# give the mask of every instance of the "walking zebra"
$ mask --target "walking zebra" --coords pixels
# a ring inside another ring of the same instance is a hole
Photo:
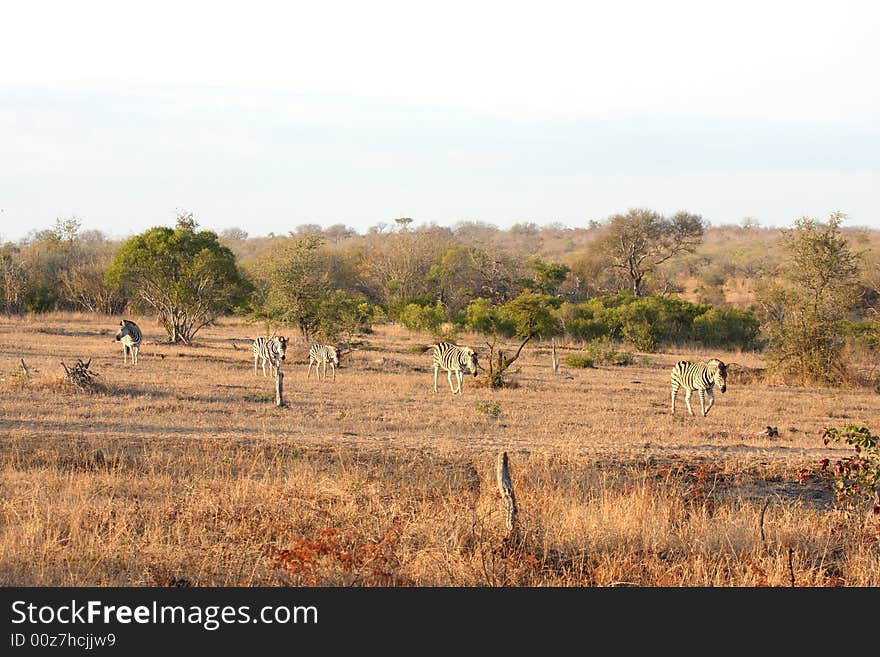
[[[317,377],[320,378],[318,366],[323,365],[323,375],[326,380],[326,374],[327,364],[330,364],[333,376],[335,382],[335,370],[339,363],[339,349],[336,345],[322,344],[315,344],[310,347],[309,354],[309,362],[307,378],[310,376],[312,364],[314,364]]]
[[[124,364],[127,363],[128,355],[131,354],[131,361],[135,366],[138,362],[138,356],[139,348],[142,342],[142,334],[140,329],[135,322],[128,320],[122,320],[120,323],[120,329],[115,338],[116,341],[121,341],[123,346]]]
[[[707,362],[698,362],[680,361],[672,368],[671,381],[672,412],[674,416],[676,395],[680,387],[685,389],[685,399],[690,415],[694,415],[690,400],[693,391],[696,390],[699,396],[702,415],[705,417],[715,402],[713,388],[716,384],[723,394],[726,390],[727,365],[717,359],[712,359]],[[705,406],[705,395],[709,395],[709,405]]]
[[[263,375],[266,376],[266,362],[269,362],[273,375],[277,373],[280,368],[281,361],[285,359],[288,339],[284,337],[257,337],[253,343],[254,369],[254,374],[257,375],[257,365],[259,360],[261,360]]]
[[[434,382],[434,392],[438,392],[438,373],[441,368],[446,372],[452,394],[461,394],[461,389],[463,377],[462,369],[466,367],[475,378],[478,374],[477,370],[478,366],[476,352],[468,347],[461,347],[445,341],[432,346],[433,354]],[[457,390],[452,384],[452,373],[455,373],[458,385]]]

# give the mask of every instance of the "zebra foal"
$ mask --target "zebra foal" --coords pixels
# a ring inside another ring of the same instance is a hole
[[[722,393],[726,392],[727,366],[720,359],[712,359],[706,362],[700,362],[680,361],[673,367],[671,375],[671,395],[672,407],[671,412],[674,416],[677,391],[682,387],[685,391],[685,401],[690,415],[694,415],[690,400],[693,391],[697,391],[700,401],[702,416],[705,417],[715,402],[713,388],[717,385]],[[705,395],[709,396],[709,405],[705,405]]]
[[[339,349],[336,345],[322,344],[315,344],[310,347],[309,352],[309,362],[307,376],[307,380],[310,376],[312,364],[314,364],[317,378],[321,378],[319,371],[319,366],[323,365],[323,375],[326,380],[326,370],[329,362],[332,372],[333,379],[335,382],[335,370],[339,363]]]
[[[441,369],[447,372],[447,376],[452,394],[461,394],[463,375],[462,369],[466,368],[475,378],[478,374],[478,363],[476,353],[471,347],[463,347],[447,342],[443,342],[432,345],[434,376],[434,393],[438,392],[438,374]],[[454,372],[458,385],[457,389],[453,386],[452,377]]]
[[[254,369],[254,374],[258,375],[257,366],[259,361],[261,361],[263,375],[266,376],[266,363],[269,362],[273,375],[277,373],[281,365],[281,361],[285,360],[288,338],[277,336],[272,338],[262,337],[256,338],[253,343]]]

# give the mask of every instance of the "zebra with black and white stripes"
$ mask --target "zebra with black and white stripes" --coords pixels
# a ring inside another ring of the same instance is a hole
[[[266,376],[266,363],[269,362],[273,375],[276,375],[281,365],[281,361],[285,360],[288,339],[280,336],[270,338],[266,337],[259,337],[254,340],[253,345],[254,367],[254,375],[258,374],[257,367],[258,361],[261,361],[263,375]]]
[[[674,416],[676,396],[679,389],[684,387],[685,393],[685,399],[690,415],[694,415],[690,400],[693,391],[697,391],[700,400],[702,416],[705,417],[715,402],[713,388],[717,385],[722,393],[726,392],[727,366],[720,360],[714,358],[706,362],[700,362],[680,361],[673,367],[671,375],[671,386],[672,412]],[[709,396],[709,405],[705,406],[705,395]]]
[[[319,366],[323,366],[323,375],[326,380],[326,373],[328,362],[331,368],[334,382],[335,380],[335,370],[339,363],[339,356],[340,350],[338,346],[330,344],[313,344],[309,350],[309,362],[307,375],[307,379],[309,378],[312,365],[314,364],[317,378],[321,378],[319,371]]]
[[[134,366],[138,363],[138,359],[139,349],[143,339],[142,333],[139,327],[135,322],[128,320],[122,320],[120,323],[120,329],[116,335],[115,340],[121,342],[123,346],[124,364],[128,362],[128,356],[131,355],[131,361]]]
[[[447,372],[447,376],[452,394],[461,394],[463,375],[462,370],[466,367],[475,378],[478,374],[478,364],[476,352],[472,348],[460,346],[447,342],[441,342],[432,346],[434,375],[434,392],[438,392],[438,374],[441,369]],[[453,372],[456,376],[458,385],[457,389],[453,386],[452,379]]]

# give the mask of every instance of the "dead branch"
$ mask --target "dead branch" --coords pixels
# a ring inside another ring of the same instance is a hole
[[[509,468],[508,456],[506,452],[501,452],[498,456],[496,466],[496,477],[499,490],[502,499],[502,503],[505,513],[507,536],[508,539],[515,537],[517,528],[517,515],[518,511]]]
[[[61,364],[65,371],[67,380],[82,390],[88,392],[93,390],[95,383],[94,379],[98,374],[90,370],[91,357],[87,362],[83,363],[82,359],[78,359],[70,368],[62,361]]]
[[[759,519],[759,524],[760,536],[763,547],[765,552],[767,551],[767,546],[765,534],[764,529],[764,520],[766,511],[772,501],[769,497],[762,506]]]

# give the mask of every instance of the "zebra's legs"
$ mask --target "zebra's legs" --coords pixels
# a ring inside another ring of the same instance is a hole
[[[254,359],[254,376],[258,375],[258,364],[259,356],[255,354]]]
[[[452,372],[451,370],[447,370],[447,376],[451,391],[452,391],[455,395],[456,391],[452,382]]]
[[[263,377],[267,376],[266,371],[266,365],[267,359],[262,359],[261,363],[262,367]]]
[[[434,368],[434,390],[433,388],[434,393],[438,393],[438,375],[439,369],[437,365],[435,365]]]
[[[706,408],[704,415],[708,414],[709,410],[711,409],[715,402],[715,398],[713,390],[711,388],[706,390],[706,394],[707,394],[709,398],[709,402]]]
[[[462,389],[463,374],[460,369],[456,373],[457,381],[458,385],[457,392],[458,394],[462,394],[461,387]]]
[[[705,407],[705,391],[702,389],[697,390],[699,398],[701,407],[701,413],[704,418],[708,411]]]
[[[132,361],[135,366],[138,362],[138,355],[139,347],[133,345],[132,350]]]
[[[672,385],[671,400],[672,404],[671,405],[671,414],[674,415],[675,413],[675,408],[676,398],[679,386],[675,384]]]
[[[691,399],[692,391],[689,389],[685,389],[685,399],[688,410],[690,415],[692,416],[694,415],[693,410],[691,404]]]
[[[324,361],[323,364],[323,378],[326,379],[326,377],[327,361]]]
[[[331,361],[330,365],[332,372],[332,380],[335,381],[335,366]]]

